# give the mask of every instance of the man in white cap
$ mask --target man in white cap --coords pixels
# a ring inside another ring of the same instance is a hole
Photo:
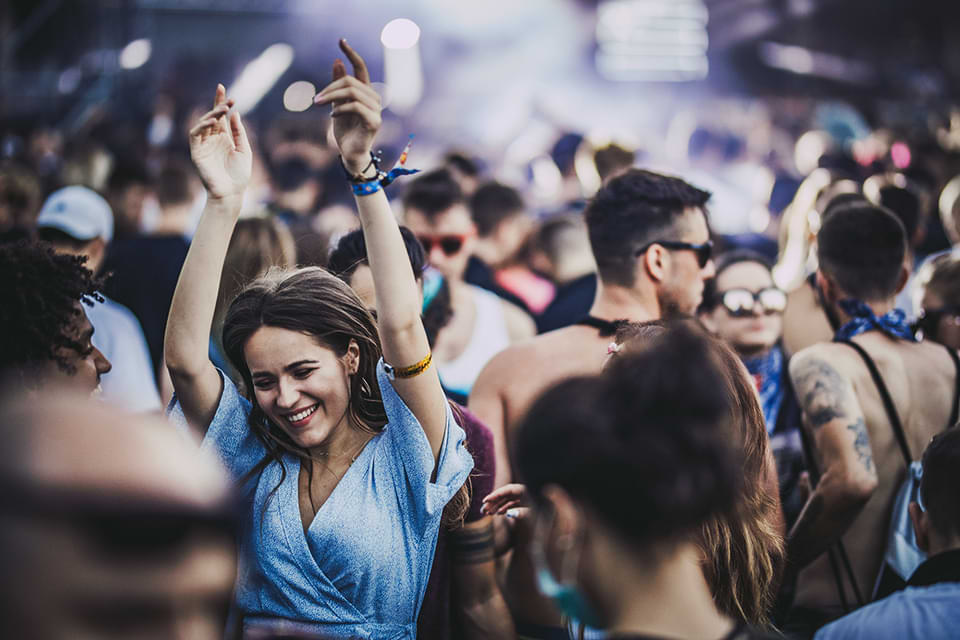
[[[95,330],[92,342],[113,363],[113,370],[102,377],[103,399],[117,407],[136,412],[159,411],[162,407],[145,339],[140,324],[130,310],[106,297],[103,303],[95,302],[93,307],[86,310],[90,321]],[[100,269],[108,246],[113,236],[114,221],[111,209],[106,200],[89,188],[77,185],[65,187],[51,194],[44,203],[37,221],[40,238],[52,244],[56,252],[87,257],[86,266],[95,273]]]

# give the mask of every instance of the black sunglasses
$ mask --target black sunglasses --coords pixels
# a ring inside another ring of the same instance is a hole
[[[679,241],[672,241],[658,240],[645,245],[635,253],[635,258],[643,255],[652,245],[659,245],[672,250],[689,250],[695,253],[701,269],[705,268],[712,257],[713,249],[713,244],[712,240],[697,244]]]
[[[755,292],[742,288],[734,288],[717,294],[717,299],[732,317],[743,317],[753,315],[757,309],[764,314],[782,313],[785,309],[787,301],[787,297],[784,291],[775,287],[768,287]]]

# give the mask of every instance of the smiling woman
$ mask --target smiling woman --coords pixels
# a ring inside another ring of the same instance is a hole
[[[164,353],[178,397],[170,415],[204,435],[204,447],[215,451],[241,486],[246,514],[239,552],[245,569],[237,585],[237,604],[245,631],[295,628],[325,638],[415,638],[417,616],[427,583],[445,505],[464,488],[473,463],[432,366],[412,370],[410,365],[430,359],[429,347],[420,316],[420,298],[400,232],[382,189],[380,170],[371,175],[371,146],[380,124],[379,103],[362,59],[341,40],[341,48],[355,67],[356,77],[347,76],[342,61],[334,63],[334,80],[314,101],[334,105],[334,135],[354,187],[375,288],[380,327],[350,287],[322,269],[276,270],[252,282],[231,302],[223,323],[224,352],[242,377],[247,397],[207,360],[206,336],[213,318],[219,277],[251,170],[251,152],[242,123],[219,86],[213,109],[191,130],[191,154],[208,191],[207,204],[181,274],[168,322]]]

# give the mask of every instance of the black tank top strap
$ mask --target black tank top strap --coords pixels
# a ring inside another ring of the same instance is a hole
[[[590,315],[585,315],[572,324],[588,326],[597,329],[601,337],[605,337],[614,336],[620,327],[629,322],[626,320],[616,320],[612,321],[603,319]]]
[[[912,458],[899,416],[888,389],[874,361],[862,346],[850,340],[842,340],[837,342],[851,347],[860,355],[866,365],[877,388],[905,461],[908,468],[911,463]]]

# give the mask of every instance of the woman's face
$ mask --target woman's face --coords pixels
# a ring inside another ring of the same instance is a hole
[[[706,326],[719,337],[729,343],[734,349],[742,354],[748,354],[765,351],[773,346],[782,334],[782,313],[766,313],[756,305],[753,312],[742,316],[734,316],[720,303],[713,310],[701,316]],[[744,261],[729,266],[718,275],[716,279],[718,296],[733,289],[742,289],[754,294],[760,291],[774,286],[769,270],[763,265],[756,262]]]
[[[244,347],[244,354],[252,379],[254,393],[258,404],[270,420],[281,428],[300,446],[308,449],[328,444],[330,437],[346,424],[350,398],[350,377],[357,372],[359,364],[359,350],[353,341],[344,357],[338,357],[330,348],[323,346],[312,336],[282,328],[262,326],[248,339]]]

